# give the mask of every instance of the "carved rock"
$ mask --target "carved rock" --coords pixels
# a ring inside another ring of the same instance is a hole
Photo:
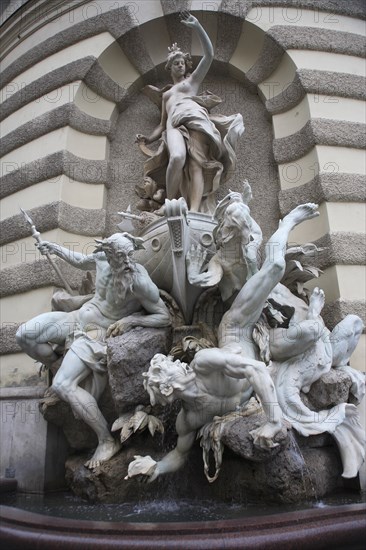
[[[149,405],[149,398],[147,393],[143,387],[143,382],[142,373],[148,370],[151,358],[155,353],[168,353],[172,344],[172,332],[171,328],[147,328],[137,327],[135,329],[115,338],[111,338],[107,341],[108,359],[108,374],[112,397],[118,414],[132,409],[138,404]]]
[[[236,454],[242,458],[256,462],[265,462],[270,460],[286,447],[288,443],[287,436],[287,430],[285,428],[275,436],[274,440],[279,446],[267,449],[263,449],[253,444],[253,440],[249,432],[257,428],[265,422],[266,418],[264,413],[261,413],[246,417],[238,417],[236,420],[229,422],[224,426],[221,438],[222,443],[223,443]]]
[[[41,412],[46,420],[62,428],[68,443],[72,449],[76,450],[89,449],[95,448],[98,444],[96,435],[90,427],[81,419],[77,419],[74,415],[69,404],[56,398],[46,399],[44,403],[41,407]],[[116,413],[111,396],[110,390],[107,386],[101,397],[98,404],[102,413],[110,425],[116,419]]]
[[[308,394],[301,394],[301,398],[310,409],[316,411],[329,408],[342,403],[348,402],[349,398],[349,393],[352,382],[347,373],[340,371],[342,370],[331,369],[329,372],[321,376],[317,381],[313,383]]]
[[[165,440],[162,452],[162,439],[150,437],[144,434],[135,437],[113,458],[91,472],[83,465],[89,456],[86,454],[69,457],[66,463],[66,480],[75,494],[94,502],[121,502],[167,498],[192,498],[216,500],[226,502],[293,503],[315,497],[319,498],[337,489],[340,483],[342,467],[338,451],[330,438],[323,442],[330,445],[320,448],[300,447],[294,434],[291,430],[285,448],[270,460],[265,462],[254,462],[241,458],[226,448],[219,478],[212,484],[207,482],[203,470],[202,451],[197,443],[191,451],[189,459],[182,469],[167,476],[162,476],[150,484],[140,483],[134,479],[125,480],[129,463],[133,460],[135,455],[150,455],[157,460],[166,453]]]

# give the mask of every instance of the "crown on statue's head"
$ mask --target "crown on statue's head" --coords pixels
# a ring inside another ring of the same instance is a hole
[[[190,54],[188,53],[183,52],[177,43],[173,43],[169,48],[168,46],[168,52],[166,67],[165,65],[166,70],[170,71],[173,60],[178,57],[182,57],[185,61],[186,66],[187,70],[192,68],[192,62]]]
[[[168,51],[171,53],[179,52],[183,54],[182,50],[180,48],[177,43],[173,43],[172,46],[168,47]]]

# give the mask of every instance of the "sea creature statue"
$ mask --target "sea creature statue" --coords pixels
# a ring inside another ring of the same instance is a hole
[[[218,204],[215,210],[214,220],[218,223],[213,232],[214,241],[216,246],[216,252],[205,267],[207,252],[201,245],[192,245],[186,257],[187,269],[187,276],[190,283],[195,286],[208,287],[218,284],[224,303],[238,293],[248,279],[258,271],[258,253],[262,240],[262,232],[259,226],[251,216],[248,204],[252,196],[249,182],[243,181],[243,194],[231,191]]]
[[[54,312],[41,314],[20,326],[16,336],[18,344],[31,357],[49,367],[60,357],[53,349],[61,344],[67,350],[60,367],[53,380],[51,390],[60,398],[69,403],[75,415],[85,421],[98,436],[98,445],[91,459],[86,462],[86,466],[93,468],[110,459],[120,449],[120,444],[112,437],[106,421],[97,404],[107,382],[107,368],[106,337],[115,336],[139,326],[148,327],[164,327],[170,324],[169,312],[159,295],[158,289],[149,276],[145,268],[133,260],[133,252],[142,246],[142,240],[125,233],[119,233],[97,242],[97,248],[93,254],[85,255],[72,251],[57,244],[40,240],[37,245],[42,254],[54,254],[75,267],[85,270],[96,269],[95,295],[78,310],[69,312]]]
[[[145,163],[144,176],[152,176],[162,168],[166,166],[166,195],[169,200],[184,197],[190,210],[213,213],[215,206],[214,194],[221,182],[225,181],[233,171],[236,163],[235,148],[238,140],[244,130],[242,116],[238,114],[227,116],[209,114],[210,108],[221,102],[220,98],[209,92],[202,95],[197,95],[200,87],[210,68],[214,55],[212,44],[207,34],[197,19],[186,11],[181,14],[181,22],[195,31],[203,47],[203,56],[195,70],[189,74],[192,64],[190,55],[184,52],[175,44],[170,48],[166,68],[170,73],[174,84],[161,90],[151,86],[146,87],[145,92],[155,102],[161,106],[161,122],[148,137],[138,133],[136,139],[144,152],[151,157]],[[146,146],[159,139],[163,140],[156,152],[149,151]]]
[[[357,316],[349,314],[331,333],[326,327],[320,314],[324,304],[324,292],[316,287],[311,296],[305,319],[289,328],[287,333],[290,337],[292,328],[297,332],[296,341],[307,339],[306,334],[302,328],[305,324],[311,326],[315,336],[300,351],[296,346],[292,351],[283,349],[283,342],[277,341],[276,346],[280,353],[275,350],[269,354],[273,359],[271,372],[275,383],[278,400],[285,418],[297,432],[304,436],[314,435],[327,432],[333,436],[339,448],[343,466],[342,477],[351,478],[356,476],[365,458],[365,440],[364,431],[360,423],[357,407],[353,404],[343,403],[315,413],[306,406],[301,399],[300,392],[308,393],[312,384],[333,367],[345,368],[353,383],[351,391],[357,402],[361,401],[365,393],[365,375],[345,365],[359,340],[363,327],[362,320]]]
[[[310,297],[309,305],[294,295],[280,282],[270,294],[268,301],[273,303],[271,308],[266,307],[253,331],[253,337],[259,346],[261,359],[267,363],[275,386],[278,403],[282,411],[283,417],[297,432],[306,437],[327,432],[333,436],[339,448],[343,466],[343,477],[352,478],[356,476],[363,462],[365,454],[365,435],[359,420],[359,415],[356,405],[348,403],[343,403],[325,410],[315,411],[309,409],[301,399],[300,392],[309,393],[312,384],[333,367],[343,369],[352,380],[351,392],[358,403],[365,395],[365,374],[346,365],[358,342],[363,329],[362,319],[355,315],[349,315],[330,332],[325,326],[320,314],[324,304],[324,292],[316,287]],[[224,425],[233,419],[229,414],[203,426],[201,430],[204,463],[206,475],[211,482],[216,479],[220,469],[224,447],[221,442]],[[211,449],[214,453],[216,472],[212,478],[208,473],[208,456]]]
[[[218,348],[200,349],[189,366],[159,353],[152,359],[150,369],[145,375],[144,385],[149,394],[151,403],[166,404],[181,398],[182,406],[177,418],[176,425],[178,436],[176,448],[154,464],[151,457],[136,457],[129,467],[128,477],[139,475],[147,476],[149,481],[156,479],[159,475],[179,469],[185,461],[196,437],[196,431],[217,416],[230,412],[246,403],[254,390],[260,401],[266,416],[266,423],[251,432],[255,444],[266,449],[277,445],[275,437],[282,429],[282,412],[277,400],[274,384],[265,363],[258,360],[257,348],[252,336],[253,326],[260,317],[270,294],[281,280],[285,270],[285,249],[289,234],[295,226],[318,215],[316,204],[305,204],[294,209],[281,221],[278,229],[266,244],[266,256],[262,266],[243,286],[230,308],[223,316],[218,331]],[[299,341],[297,345],[301,350],[303,342]]]

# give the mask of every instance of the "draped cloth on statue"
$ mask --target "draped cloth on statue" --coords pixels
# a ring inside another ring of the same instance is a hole
[[[187,192],[189,188],[189,168],[188,157],[192,158],[203,168],[204,182],[204,188],[203,199],[200,211],[213,214],[215,207],[214,194],[221,183],[229,179],[235,169],[236,159],[235,150],[239,137],[244,133],[244,126],[241,114],[236,114],[228,116],[222,115],[213,115],[209,113],[209,109],[221,102],[221,98],[209,93],[199,96],[183,97],[173,106],[170,112],[170,118],[172,126],[180,131],[185,141],[188,154],[184,169],[184,174],[181,194],[187,201]],[[166,131],[162,136],[162,140],[158,149],[145,163],[144,168],[145,176],[151,176],[156,172],[166,167],[169,160],[169,153],[166,140]],[[205,139],[201,140],[195,132],[204,133]]]
[[[80,329],[76,329],[70,336],[66,342],[65,346],[67,351],[71,350],[85,365],[91,369],[90,373],[79,385],[95,397],[100,396],[100,385],[105,385],[104,380],[107,373],[107,348],[106,343],[103,339],[99,339],[103,330],[96,329],[88,331],[84,331]]]

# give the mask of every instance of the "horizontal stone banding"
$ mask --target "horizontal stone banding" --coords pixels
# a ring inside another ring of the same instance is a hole
[[[365,42],[364,37],[348,32],[336,31],[323,28],[318,28],[310,27],[277,25],[268,29],[268,35],[274,39],[284,50],[293,49],[313,50],[344,54],[354,56],[365,57]]]
[[[108,177],[108,162],[105,160],[97,160],[83,159],[74,155],[68,151],[60,151],[35,161],[13,169],[1,178],[0,198],[3,198],[19,191],[39,182],[57,177],[63,174],[67,175],[71,179],[81,182],[93,184],[103,184],[107,185]],[[4,171],[7,168],[3,166]]]
[[[362,100],[366,100],[366,80],[361,76],[350,74],[303,69],[297,71],[296,75],[292,83],[281,93],[266,101],[266,108],[270,114],[279,114],[295,106],[302,100],[306,93],[310,93],[328,96],[343,97]]]
[[[323,145],[353,147],[362,149],[366,148],[366,124],[344,121],[331,120],[319,118],[313,118],[306,123],[304,127],[297,132],[288,136],[273,140],[273,148],[275,160],[279,164],[286,163],[302,157],[317,144]]]
[[[96,62],[86,75],[84,79],[85,84],[95,92],[99,94],[102,97],[117,104],[121,103],[125,99],[135,93],[135,87],[131,86],[129,90],[123,88],[105,73],[102,67]]]
[[[27,292],[37,288],[49,287],[50,286],[63,287],[63,285],[54,269],[46,259],[42,259],[16,265],[3,269],[0,276],[0,291],[1,297],[5,297]],[[74,267],[56,256],[52,256],[56,264],[67,281],[73,289],[77,289],[79,286],[83,277],[85,276],[85,272]]]
[[[263,47],[259,57],[253,66],[246,72],[246,76],[251,83],[258,84],[270,76],[272,72],[276,69],[280,62],[284,51],[283,47],[274,40],[267,33],[264,38]]]
[[[13,324],[7,326],[2,325],[0,328],[0,354],[2,355],[20,352],[21,350],[16,341],[15,336],[17,330],[20,324]]]
[[[336,324],[350,314],[357,315],[361,318],[364,324],[366,325],[366,309],[364,301],[346,300],[339,299],[335,301],[327,304],[325,304],[322,314],[327,327],[332,330]]]
[[[96,16],[76,24],[58,33],[42,42],[21,56],[3,71],[2,80],[3,87],[10,82],[18,75],[47,57],[60,51],[81,41],[107,31],[114,37],[118,38],[139,24],[129,6],[127,5]]]
[[[135,27],[130,30],[118,38],[117,41],[127,58],[138,71],[139,73],[144,74],[150,70],[154,70],[155,66],[150,56],[143,38],[140,28]]]
[[[88,236],[96,236],[104,234],[106,213],[104,209],[97,210],[93,209],[86,209],[69,205],[62,201],[57,201],[32,209],[28,212],[35,224],[38,231],[43,232],[56,228],[60,228],[73,233]],[[30,229],[22,214],[7,218],[0,223],[0,229],[1,235],[0,244],[3,245],[26,237],[30,235]]]
[[[329,12],[331,15],[336,14],[343,15],[365,19],[365,13],[363,0],[355,0],[351,2],[347,2],[337,3],[331,0],[271,0],[270,5],[276,7],[296,8],[301,9],[320,11],[325,12]],[[268,0],[240,0],[240,9],[237,3],[230,0],[222,0],[220,10],[224,12],[244,19],[248,13],[253,8],[263,6],[267,8],[269,4]]]
[[[363,175],[342,173],[323,173],[318,175],[312,180],[301,186],[289,189],[279,191],[279,203],[281,214],[284,215],[299,204],[311,201],[321,203],[325,201],[340,202],[362,202],[366,200],[366,190]]]
[[[216,45],[215,52],[215,59],[225,63],[229,62],[234,52],[242,30],[242,21],[228,14],[222,12],[218,12],[218,24]]]
[[[74,82],[76,80],[83,80],[90,69],[96,61],[95,57],[91,56],[87,56],[83,58],[72,62],[54,70],[27,85],[16,92],[3,102],[1,120],[2,120],[25,105],[63,85]]]
[[[319,248],[325,248],[320,253],[316,255],[316,266],[323,270],[333,265],[366,265],[366,237],[364,234],[345,232],[332,232],[314,241],[314,244]]]
[[[21,126],[0,140],[0,145],[3,156],[11,151],[29,142],[54,130],[65,126],[69,126],[81,132],[93,135],[109,135],[111,128],[111,122],[93,117],[84,113],[74,104],[69,103],[60,107],[56,107],[53,111],[48,112]]]

